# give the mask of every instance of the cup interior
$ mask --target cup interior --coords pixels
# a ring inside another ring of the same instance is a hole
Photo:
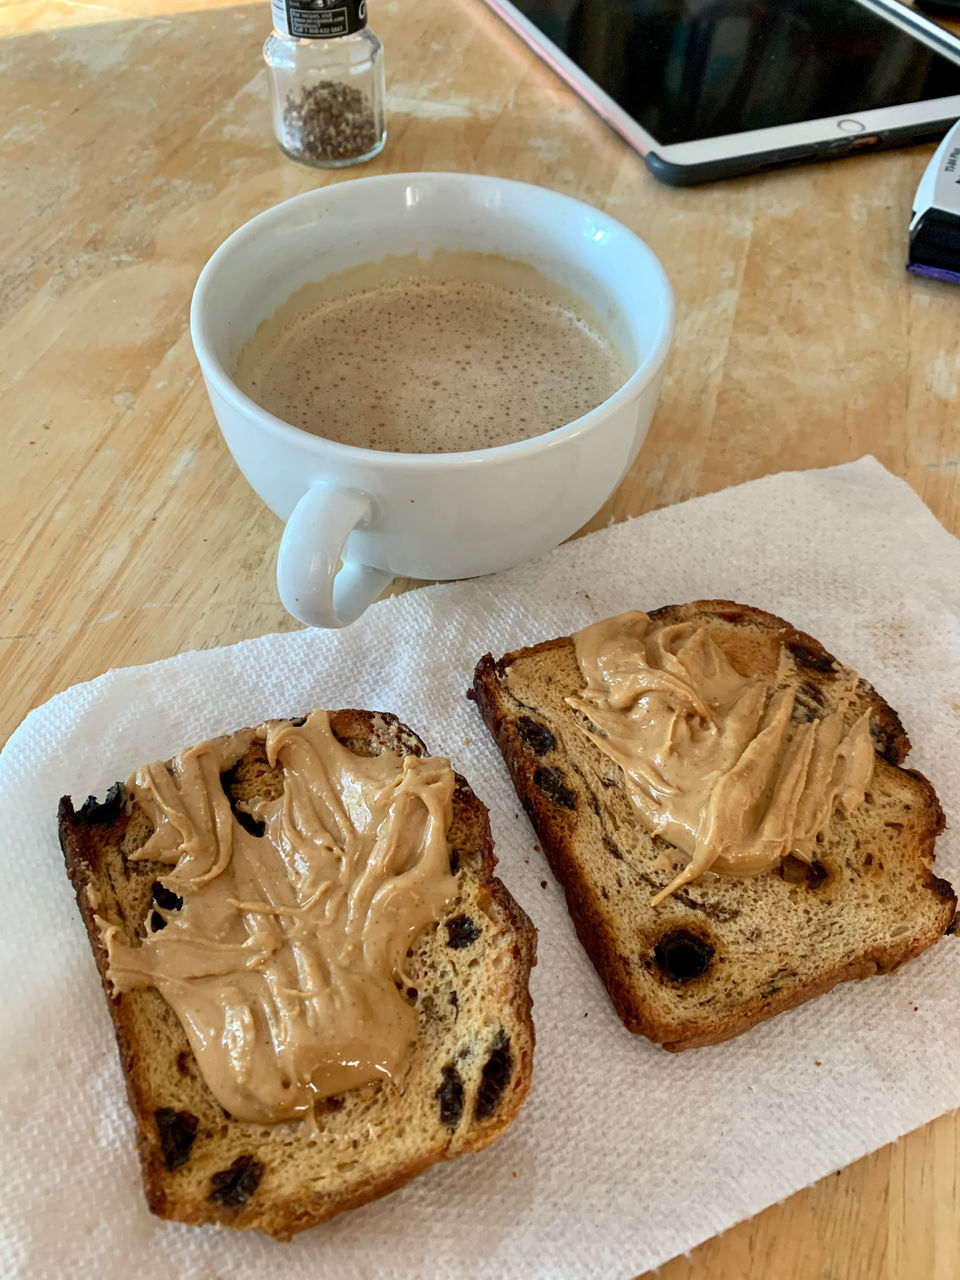
[[[582,297],[606,325],[634,370],[627,384],[658,365],[672,328],[672,295],[664,271],[652,251],[622,224],[587,205],[548,190],[506,180],[463,174],[389,175],[355,180],[307,193],[272,208],[241,227],[212,255],[197,284],[191,315],[194,342],[204,374],[233,399],[247,400],[232,381],[240,352],[261,324],[302,285],[362,264],[379,262],[390,256],[416,254],[426,259],[438,250],[489,253],[531,265],[552,280]]]

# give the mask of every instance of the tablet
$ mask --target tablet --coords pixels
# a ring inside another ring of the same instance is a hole
[[[484,0],[644,157],[653,174],[667,182],[684,185],[799,161],[837,156],[868,147],[892,146],[940,135],[960,114],[960,40],[895,0]]]

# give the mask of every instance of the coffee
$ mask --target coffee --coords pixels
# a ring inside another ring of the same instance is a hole
[[[416,255],[358,267],[301,288],[264,322],[240,354],[235,381],[252,400],[290,424],[332,440],[371,449],[416,453],[442,453],[491,447],[543,434],[596,408],[625,382],[632,369],[616,342],[587,303],[530,266],[483,254],[442,252],[424,262]]]

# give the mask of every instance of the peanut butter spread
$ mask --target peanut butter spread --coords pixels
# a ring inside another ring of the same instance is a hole
[[[655,905],[706,871],[744,877],[769,869],[791,854],[809,863],[838,803],[849,812],[861,805],[875,764],[867,711],[854,719],[857,676],[838,665],[830,691],[836,707],[818,719],[796,709],[796,677],[785,649],[774,678],[739,673],[703,625],[692,622],[658,624],[636,610],[591,626],[574,637],[577,658],[586,686],[580,695],[565,699],[580,714],[579,725],[588,738],[622,769],[630,801],[643,827],[673,844],[687,865],[653,901]]]
[[[180,1017],[204,1079],[222,1106],[238,1119],[266,1124],[313,1116],[313,1101],[378,1079],[396,1077],[418,1032],[418,1015],[402,996],[406,951],[422,928],[440,917],[456,896],[456,882],[450,871],[447,833],[452,817],[453,773],[447,760],[391,754],[361,758],[338,742],[325,712],[316,710],[300,727],[278,721],[184,751],[172,764],[144,766],[128,783],[129,792],[153,821],[156,830],[136,856],[172,866],[162,883],[184,900],[181,909],[156,908],[142,943],[136,945],[116,926],[99,921],[108,956],[110,978],[118,993],[153,985]],[[252,802],[251,831],[236,819],[220,778],[258,738],[264,742],[268,764],[282,769],[282,794]]]

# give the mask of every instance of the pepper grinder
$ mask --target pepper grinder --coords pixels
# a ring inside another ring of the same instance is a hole
[[[294,160],[320,167],[340,167],[368,160],[382,151],[386,138],[384,61],[382,44],[367,26],[366,0],[271,0],[274,29],[264,44],[263,55],[269,72],[274,132],[282,150]]]

